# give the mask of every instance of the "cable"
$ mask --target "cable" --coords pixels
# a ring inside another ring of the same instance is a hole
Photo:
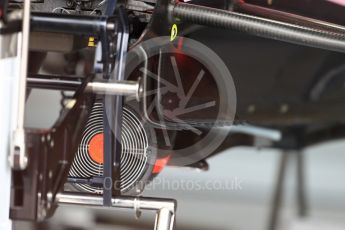
[[[57,7],[53,9],[52,12],[53,13],[54,13],[58,10],[62,10],[62,11],[67,13],[70,14],[71,14],[71,12],[65,8],[61,7]]]
[[[91,15],[93,15],[97,10],[98,9],[108,0],[104,0],[100,2],[90,14]]]
[[[262,37],[291,43],[306,46],[339,52],[345,52],[345,33],[324,30],[282,22],[244,14],[237,13],[229,11],[183,3],[178,3],[171,8],[172,16],[177,20],[184,21],[207,26],[228,29],[232,29],[241,32]]]

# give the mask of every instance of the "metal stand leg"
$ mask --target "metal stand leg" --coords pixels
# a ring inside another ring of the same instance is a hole
[[[174,213],[173,213],[168,209],[166,208],[162,208],[164,209],[159,210],[156,216],[155,229],[156,230],[171,230],[173,229],[174,221]]]
[[[280,162],[279,171],[274,192],[273,199],[270,216],[268,230],[276,230],[279,219],[279,214],[281,207],[282,200],[283,196],[283,192],[284,182],[286,176],[287,166],[289,154],[288,152],[282,152],[281,155]]]
[[[304,164],[304,156],[302,151],[298,151],[296,152],[297,170],[297,189],[296,194],[297,192],[297,197],[298,213],[299,217],[305,217],[307,213],[306,195],[305,188],[305,183]]]
[[[281,208],[281,204],[283,199],[284,190],[283,192],[284,182],[286,176],[288,160],[290,153],[288,152],[282,152],[279,169],[279,173],[277,178],[276,185],[274,192],[268,230],[276,230],[278,225],[279,219],[279,213]],[[296,174],[297,186],[296,190],[298,213],[298,217],[306,217],[307,207],[306,201],[305,186],[304,163],[304,157],[302,151],[295,151],[296,167]]]

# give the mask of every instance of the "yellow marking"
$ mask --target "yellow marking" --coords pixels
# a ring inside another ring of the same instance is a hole
[[[91,47],[95,47],[95,38],[93,37],[89,37],[88,46]]]
[[[176,40],[174,39],[176,38],[178,33],[178,29],[176,24],[173,24],[172,28],[171,29],[170,41]]]

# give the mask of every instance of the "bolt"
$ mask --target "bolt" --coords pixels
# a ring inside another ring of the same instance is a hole
[[[72,0],[67,0],[66,3],[67,7],[73,7],[74,3]]]
[[[249,105],[247,110],[248,110],[249,113],[251,113],[255,112],[256,108],[255,105],[251,104],[253,105]]]
[[[84,2],[84,7],[88,9],[90,9],[92,6],[92,2],[90,1],[86,2]]]
[[[26,168],[28,164],[28,157],[26,156],[23,157],[23,162],[24,168]]]
[[[282,104],[280,108],[280,112],[283,113],[284,113],[288,112],[289,108],[290,107],[286,104]]]
[[[52,192],[48,192],[47,195],[47,208],[50,209],[51,207],[51,205],[53,201],[53,196]]]

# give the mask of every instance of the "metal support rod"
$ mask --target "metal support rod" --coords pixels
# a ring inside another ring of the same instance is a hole
[[[296,175],[297,183],[296,193],[297,197],[298,213],[299,217],[305,217],[307,214],[307,204],[305,176],[305,170],[306,172],[304,161],[304,152],[301,150],[297,151],[296,151],[295,155],[296,159],[296,165],[297,171]]]
[[[30,27],[30,17],[31,1],[27,0],[24,3],[23,15],[22,26],[22,31],[18,37],[18,56],[20,57],[19,68],[19,72],[18,85],[15,87],[19,87],[13,91],[17,94],[17,112],[15,129],[13,135],[11,145],[9,161],[12,168],[16,170],[23,170],[27,167],[28,161],[26,150],[25,142],[24,119],[25,110],[26,92],[26,81],[28,66],[29,45]]]
[[[176,200],[170,199],[157,198],[139,197],[134,197],[122,196],[120,197],[111,199],[111,207],[117,208],[121,208],[134,209],[135,211],[142,210],[147,210],[156,211],[157,213],[155,224],[155,230],[172,230],[174,224],[177,205]],[[56,195],[55,200],[56,203],[62,205],[78,205],[94,207],[103,207],[103,196],[68,193],[60,193]]]
[[[155,226],[154,230],[171,230],[173,229],[174,221],[173,223],[174,217],[174,213],[170,211],[170,210],[166,208],[162,208],[157,212],[156,217]]]
[[[280,141],[282,138],[282,134],[280,130],[277,130],[269,128],[255,126],[249,125],[233,125],[229,127],[222,127],[218,129],[221,129],[230,130],[230,132],[235,133],[239,133],[243,134],[252,135],[258,137],[266,138],[273,141]]]
[[[177,204],[176,200],[172,199],[158,198],[145,197],[141,197],[121,196],[122,197],[112,198],[111,203],[112,201],[112,207],[117,208],[124,208],[133,209],[138,208],[141,210],[148,210],[157,211],[163,208],[167,208],[171,212],[175,213]],[[55,199],[55,203],[62,204],[81,205],[99,207],[103,207],[103,197],[98,195],[89,195],[78,193],[58,193]]]
[[[89,82],[86,87],[86,92],[91,92],[97,94],[111,95],[130,96],[135,96],[138,101],[141,96],[142,90],[139,82],[135,81],[130,81],[122,80],[124,81],[104,82]],[[27,78],[27,84],[28,88],[35,88],[55,90],[69,90],[74,91],[78,89],[82,84],[82,82],[78,80],[73,80],[51,79],[43,78]]]
[[[113,95],[124,96],[136,96],[137,100],[139,100],[140,94],[140,86],[138,82],[132,81],[115,81],[110,83],[96,82],[89,82],[86,88],[86,91],[91,92],[93,92],[99,94]]]
[[[32,31],[56,32],[59,33],[67,33],[85,35],[99,35],[103,31],[108,30],[114,27],[113,23],[107,21],[107,17],[99,16],[92,16],[70,15],[66,15],[46,13],[33,13],[31,19],[31,27]]]
[[[273,193],[273,197],[272,204],[270,212],[268,227],[268,230],[276,230],[278,226],[281,208],[283,200],[284,194],[284,183],[286,178],[287,168],[290,153],[285,151],[281,153],[280,160],[279,171],[276,180],[276,184]]]
[[[109,96],[104,98],[104,109],[103,116],[104,138],[103,175],[112,182],[110,188],[106,183],[103,187],[103,204],[107,206],[111,206],[111,200],[112,196],[121,194],[121,189],[120,170],[122,146],[121,144],[123,107],[123,97],[119,96]],[[124,7],[120,6],[117,11],[118,17],[117,31],[115,33],[117,37],[116,42],[116,53],[114,72],[110,75],[109,82],[120,81],[125,80],[125,68],[129,37],[129,24],[126,11]]]
[[[46,89],[51,90],[59,90],[74,91],[78,89],[82,84],[82,82],[77,79],[77,80],[72,79],[68,80],[64,79],[52,79],[44,78],[28,77],[27,80],[27,87],[30,88]]]

